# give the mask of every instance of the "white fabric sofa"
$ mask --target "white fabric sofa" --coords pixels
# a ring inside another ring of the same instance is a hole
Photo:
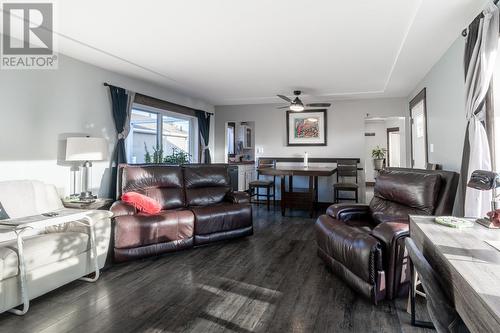
[[[88,228],[79,224],[68,223],[62,226],[51,227],[44,230],[30,230],[24,233],[24,252],[29,300],[35,298],[61,286],[91,273],[95,270],[91,254]],[[17,218],[42,214],[64,208],[55,187],[38,181],[23,180],[0,182],[0,202],[10,218]],[[16,235],[12,232],[0,231],[0,313],[22,304],[17,251]],[[110,238],[110,213],[106,211],[92,211],[95,227],[95,235],[98,258],[99,268],[104,266],[108,250]]]

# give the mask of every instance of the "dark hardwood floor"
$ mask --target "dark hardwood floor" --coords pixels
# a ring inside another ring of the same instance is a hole
[[[223,332],[425,332],[409,325],[409,316],[406,312],[406,299],[374,305],[354,293],[328,270],[316,254],[313,225],[315,220],[307,217],[308,212],[292,212],[293,217],[281,217],[278,209],[268,212],[263,208],[254,207],[255,235],[250,237],[115,266],[105,271],[96,283],[76,281],[34,300],[28,313],[23,318],[6,313],[0,315],[0,332]],[[419,303],[419,312],[425,316],[423,305]]]

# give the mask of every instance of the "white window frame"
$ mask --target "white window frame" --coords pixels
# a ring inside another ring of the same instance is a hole
[[[157,115],[157,125],[156,142],[159,147],[162,143],[163,123],[163,116],[173,117],[189,121],[190,127],[190,131],[189,146],[190,151],[188,152],[191,156],[191,163],[198,163],[199,157],[198,150],[199,152],[199,134],[198,121],[197,117],[187,115],[171,111],[161,109],[137,103],[133,103],[132,110],[143,111],[143,112],[154,113]],[[127,158],[129,158],[131,154],[130,150],[132,137],[129,135],[126,141],[126,150]]]

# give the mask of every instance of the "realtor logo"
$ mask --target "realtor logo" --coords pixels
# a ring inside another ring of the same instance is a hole
[[[3,30],[2,35],[2,46],[0,64],[0,69],[57,69],[57,56],[54,51],[53,16],[53,3],[2,3],[2,16],[3,20],[2,25]]]

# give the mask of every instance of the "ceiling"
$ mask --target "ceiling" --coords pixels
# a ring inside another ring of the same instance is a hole
[[[204,100],[214,105],[269,103],[279,103],[276,93],[291,95],[291,90],[300,89],[304,91],[306,101],[372,97],[406,97],[460,34],[461,30],[478,14],[486,1],[466,0],[389,0],[369,1],[313,0],[249,0],[245,1],[225,0],[135,0],[97,0],[65,1],[59,0],[56,9],[56,27],[59,52],[83,61],[114,71],[153,82],[175,91]]]

